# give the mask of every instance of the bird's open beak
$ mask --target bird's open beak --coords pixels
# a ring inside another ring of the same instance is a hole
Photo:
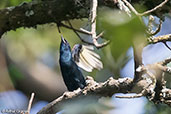
[[[66,43],[66,41],[63,37],[62,35],[61,38],[62,42]]]

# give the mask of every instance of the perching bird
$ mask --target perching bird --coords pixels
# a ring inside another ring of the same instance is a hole
[[[80,69],[81,68],[89,72],[90,72],[95,68],[99,70],[103,68],[103,64],[102,63],[99,59],[100,59],[100,56],[94,52],[93,51],[93,47],[91,46],[86,46],[78,44],[76,44],[72,50],[72,52],[69,44],[61,35],[60,53],[60,57],[59,61],[60,63],[61,71],[63,78],[64,81],[66,86],[67,86],[68,90],[71,91],[75,90],[79,88],[83,89],[86,85],[86,83],[83,75]]]

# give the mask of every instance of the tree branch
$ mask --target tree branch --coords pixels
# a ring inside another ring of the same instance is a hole
[[[34,97],[35,93],[33,93],[32,92],[31,97],[29,101],[27,112],[29,114],[30,114],[30,112],[32,104]]]
[[[58,22],[72,19],[76,19],[87,18],[89,14],[90,10],[90,2],[92,1],[78,0],[44,0],[37,2],[35,1],[27,3],[25,2],[17,6],[5,8],[0,10],[0,37],[6,32],[12,30],[16,30],[17,28],[24,27],[35,27],[40,24],[43,24],[55,22],[55,23]],[[99,6],[105,6],[112,7],[116,7],[112,0],[98,0]],[[166,7],[164,9],[165,13],[171,10],[170,6],[171,2],[164,6]],[[132,3],[142,2],[140,1],[142,0],[138,1],[133,1]],[[146,4],[146,2],[149,2],[143,0],[143,4]],[[163,11],[160,15],[164,15]]]
[[[132,92],[130,91],[132,87],[133,79],[129,78],[121,78],[117,80],[113,79],[112,77],[110,78],[106,81],[102,83],[97,83],[97,82],[93,80],[93,78],[88,76],[86,80],[87,84],[87,86],[83,89],[84,90],[78,89],[72,92],[66,92],[60,97],[56,99],[50,103],[37,113],[38,114],[54,114],[61,110],[61,107],[60,107],[63,103],[67,102],[76,98],[79,98],[84,96],[95,95],[101,97],[107,97],[107,96],[111,97],[113,94],[118,93],[128,93]],[[171,99],[171,90],[164,88],[166,89],[162,89],[161,95],[159,100],[162,100],[160,101],[169,105],[171,105],[171,102],[168,102],[169,99]],[[122,97],[125,98],[135,98],[143,96],[149,97],[150,94],[151,96],[151,89],[149,85],[143,83],[142,88],[144,87],[148,87],[147,90],[142,91],[142,93],[140,93],[134,96],[126,97]],[[154,87],[153,88],[154,90]]]
[[[133,82],[131,78],[125,78],[116,80],[112,78],[110,78],[106,81],[102,83],[98,83],[95,81],[94,81],[92,77],[87,77],[86,82],[89,84],[82,90],[78,89],[72,92],[66,92],[60,97],[50,103],[36,114],[54,114],[59,111],[60,111],[60,105],[66,102],[79,97],[83,96],[94,95],[99,96],[103,97],[102,96],[106,97],[107,96],[111,96],[115,93],[120,93],[120,92],[124,93],[128,93],[128,89],[132,82]]]
[[[167,41],[171,41],[171,34],[167,34],[167,35],[158,36],[156,37],[152,37],[148,39],[149,43],[155,44],[156,43],[163,42],[163,43]]]
[[[88,11],[89,6],[84,8],[79,5],[76,5],[74,1],[75,0],[53,0],[51,1],[32,2],[27,3],[23,3],[18,6],[5,8],[5,9],[0,10],[0,36],[5,32],[10,30],[14,30],[20,27],[35,27],[36,25],[54,22],[58,22],[71,19],[82,18],[87,17],[89,9]],[[85,2],[82,4],[85,5]]]
[[[64,103],[68,101],[72,100],[79,97],[94,95],[101,97],[107,97],[107,96],[111,97],[113,94],[118,93],[129,93],[133,92],[132,89],[134,85],[134,87],[137,86],[143,88],[141,92],[133,96],[117,96],[115,97],[122,98],[137,98],[142,96],[146,96],[149,100],[151,100],[156,103],[158,102],[163,103],[165,103],[171,106],[171,101],[170,103],[171,95],[171,89],[167,89],[165,85],[165,82],[163,76],[161,76],[162,72],[161,66],[158,65],[166,66],[166,65],[171,62],[171,58],[169,58],[165,60],[157,63],[145,66],[139,66],[139,68],[135,70],[137,71],[135,72],[140,72],[144,74],[147,73],[151,79],[151,80],[155,80],[150,83],[148,82],[150,81],[145,78],[141,78],[141,81],[140,81],[134,84],[134,80],[130,78],[120,78],[117,80],[113,79],[112,77],[110,78],[106,81],[102,83],[98,83],[95,81],[94,81],[92,77],[87,76],[86,81],[87,85],[83,90],[79,89],[76,90],[72,92],[66,92],[60,97],[50,103],[37,113],[38,114],[54,114],[59,111],[60,111],[61,107],[60,106]],[[142,80],[146,82],[142,84],[140,84],[140,83]],[[157,73],[150,72],[152,71],[150,70],[155,70]]]
[[[126,0],[123,0],[123,3],[124,1],[126,5],[130,8],[132,12],[136,14],[138,16],[143,16],[148,14],[164,6],[168,1],[169,0],[165,0],[161,3],[152,9],[144,12],[142,13],[138,13],[134,7]]]
[[[74,32],[78,36],[82,42],[86,43],[86,44],[89,44],[89,45],[94,45],[94,43],[89,42],[83,39],[83,38],[81,38],[81,36],[77,33],[77,31],[73,28],[72,24],[70,23],[70,21],[68,21],[68,22],[71,28]],[[87,32],[82,31],[84,34],[87,34]],[[81,30],[80,31],[81,31]],[[89,35],[90,35],[90,34]]]
[[[90,15],[91,19],[91,31],[90,32],[86,30],[82,29],[81,30],[87,33],[91,33],[91,38],[92,36],[93,43],[96,48],[101,48],[105,46],[110,42],[108,41],[106,41],[100,44],[99,44],[97,40],[99,39],[97,38],[100,38],[103,34],[103,32],[98,35],[96,33],[96,22],[97,12],[98,0],[92,0],[91,6],[92,4],[91,9]]]
[[[55,22],[66,21],[66,20],[75,19],[87,18],[89,14],[90,8],[90,2],[92,1],[78,0],[44,0],[40,1],[35,1],[27,3],[25,2],[17,6],[10,7],[3,9],[0,10],[0,37],[6,32],[12,30],[16,30],[17,28],[24,27],[36,27],[37,25]],[[113,4],[113,0],[109,0],[105,1],[103,0],[99,0],[100,4],[112,7],[114,7],[114,4],[111,5],[112,2]]]

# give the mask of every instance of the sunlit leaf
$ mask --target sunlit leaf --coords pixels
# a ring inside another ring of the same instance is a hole
[[[141,20],[140,19],[140,18],[133,16],[131,18],[126,14],[120,11],[107,8],[103,8],[99,11],[98,24],[98,30],[106,32],[104,34],[104,38],[107,39],[109,39],[111,41],[110,46],[112,54],[112,55],[116,61],[122,54],[125,54],[129,47],[133,45],[133,41],[137,38],[140,38],[136,36],[139,36],[141,33],[142,37],[145,33],[145,26]],[[142,38],[144,38],[143,36]]]
[[[23,2],[29,2],[33,0],[8,0],[10,1],[10,5],[15,6]]]

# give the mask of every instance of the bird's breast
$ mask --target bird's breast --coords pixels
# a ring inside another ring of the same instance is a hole
[[[67,62],[65,59],[61,59],[61,57],[59,61],[60,63],[61,68],[63,66],[64,67],[68,67],[72,66],[72,61],[71,60],[67,60]]]

